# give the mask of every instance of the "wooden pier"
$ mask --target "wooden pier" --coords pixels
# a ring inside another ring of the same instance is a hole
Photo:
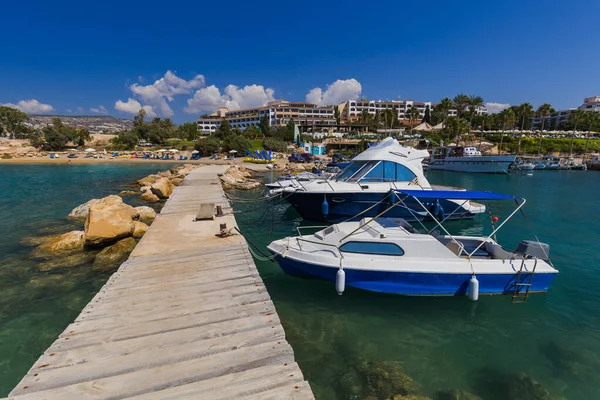
[[[237,225],[216,174],[224,172],[227,166],[206,166],[194,170],[174,192],[157,218],[129,258],[113,275],[75,320],[43,354],[8,397],[15,400],[42,399],[315,399],[295,360],[293,350],[286,340],[280,321],[243,238],[239,235],[222,238],[216,237],[221,223],[226,223],[228,229]],[[225,216],[210,220],[193,222],[202,202],[212,202],[222,206]]]

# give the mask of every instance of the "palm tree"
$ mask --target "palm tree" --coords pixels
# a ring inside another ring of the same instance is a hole
[[[444,127],[448,116],[449,111],[451,110],[454,105],[451,99],[447,97],[441,100],[440,103],[435,106],[435,112],[439,113],[438,118],[440,119]]]
[[[502,122],[502,130],[501,141],[498,149],[498,153],[499,155],[502,147],[504,132],[506,129],[507,124],[510,126],[514,126],[515,113],[514,112],[512,108],[508,108],[504,110],[499,114]]]
[[[472,125],[473,118],[476,114],[476,110],[484,105],[484,101],[482,97],[481,96],[477,96],[471,95],[468,99],[467,105],[469,110],[471,114],[470,118],[470,122]]]
[[[574,126],[573,130],[569,156],[571,156],[573,148],[575,133],[577,129],[577,126],[585,121],[586,116],[585,115],[585,111],[584,111],[580,109],[576,109],[571,112],[569,116],[569,122],[571,122]]]
[[[420,117],[420,112],[418,108],[413,105],[409,110],[408,113],[410,121],[411,131],[413,127],[414,128],[415,123]]]
[[[465,109],[469,104],[470,97],[465,94],[460,94],[456,96],[455,96],[453,100],[453,105],[456,107],[457,111],[457,116],[460,118]]]
[[[360,115],[360,119],[365,127],[369,126],[368,125],[368,123],[372,117],[370,113],[366,110],[363,110]]]
[[[456,143],[458,144],[461,134],[470,132],[471,128],[470,123],[466,120],[462,118],[454,117],[449,117],[447,121],[447,130],[449,134],[449,139],[452,141],[456,136]]]
[[[519,115],[521,119],[521,130],[519,138],[517,154],[520,154],[522,138],[523,136],[523,130],[525,123],[526,118],[529,118],[532,114],[533,116],[533,106],[529,103],[523,103],[518,107],[519,111]]]
[[[588,125],[588,129],[586,133],[586,138],[584,154],[587,153],[588,143],[589,139],[589,135],[595,125],[600,122],[600,113],[591,111],[593,112],[586,112],[585,119],[585,121]]]
[[[541,128],[539,144],[538,149],[538,155],[542,154],[541,153],[541,146],[543,138],[543,134],[545,122],[546,117],[551,114],[555,113],[555,111],[550,104],[546,103],[544,103],[537,109],[536,114],[537,116],[542,118],[542,124]]]

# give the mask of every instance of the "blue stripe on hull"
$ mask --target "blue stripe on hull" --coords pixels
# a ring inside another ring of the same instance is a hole
[[[343,221],[355,216],[381,200],[381,203],[360,215],[359,219],[365,217],[375,217],[390,207],[394,202],[395,196],[389,197],[389,193],[329,193],[325,194],[329,207],[329,213],[326,219],[321,212],[321,205],[324,199],[324,193],[295,192],[290,194],[284,193],[283,197],[293,206],[304,219],[315,221],[323,221],[332,222]],[[383,217],[394,218],[403,218],[409,221],[415,221],[414,215],[404,207],[396,206],[387,212]],[[400,195],[404,200],[404,205],[412,210],[414,214],[423,213],[423,209],[413,198]],[[452,213],[458,206],[457,204],[440,198],[440,203],[446,216]],[[450,219],[456,219],[473,218],[473,213],[457,211]],[[432,202],[428,200],[421,200],[427,205]],[[423,219],[431,219],[426,215]]]
[[[376,292],[405,295],[454,296],[466,295],[467,287],[471,274],[416,273],[410,272],[389,272],[345,269],[346,285],[353,287]],[[289,258],[283,258],[277,255],[276,259],[284,272],[289,275],[305,278],[315,278],[335,282],[337,268],[325,267],[307,263],[298,262]],[[517,274],[477,274],[481,295],[508,294],[513,294],[517,276]],[[530,292],[546,292],[556,274],[538,274],[534,276]],[[529,274],[521,274],[520,282],[525,283],[529,280]],[[521,291],[525,291],[525,287],[521,287]]]

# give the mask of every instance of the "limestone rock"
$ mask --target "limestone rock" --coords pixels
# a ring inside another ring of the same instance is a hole
[[[136,195],[138,192],[131,190],[124,190],[119,193],[119,195],[124,196],[124,195],[127,196]]]
[[[173,185],[176,186],[180,186],[184,179],[185,178],[177,177],[172,177],[170,180]]]
[[[151,186],[151,190],[153,194],[160,198],[165,199],[169,197],[173,193],[174,185],[170,182],[168,178],[162,177],[153,184]]]
[[[166,171],[160,172],[158,175],[161,177],[169,178],[173,176],[172,172],[169,170]]]
[[[141,186],[149,186],[156,182],[160,177],[158,174],[151,174],[139,180],[138,183]]]
[[[39,264],[38,267],[40,271],[49,271],[59,269],[73,268],[83,266],[87,264],[91,264],[94,259],[94,252],[83,251],[85,252],[80,252],[66,256],[59,256]]]
[[[151,191],[151,186],[149,185],[147,186],[143,186],[140,188],[140,192],[144,193],[150,191]]]
[[[138,217],[139,213],[130,206],[123,203],[119,204],[107,205],[100,202],[91,206],[88,217],[85,224],[85,245],[95,245],[106,244],[132,235],[134,228],[133,219]]]
[[[100,203],[107,205],[123,204],[122,197],[115,195],[111,195],[100,199],[92,199],[85,203],[75,208],[69,213],[68,218],[75,220],[85,221],[88,216],[90,207],[95,204]]]
[[[71,253],[75,251],[83,251],[85,240],[85,236],[83,231],[71,231],[58,236],[52,237],[42,243],[35,251],[36,255],[50,254]]]
[[[137,221],[134,221],[134,226],[133,237],[136,238],[140,238],[146,233],[149,228],[145,223]]]
[[[135,208],[139,215],[139,221],[143,222],[143,223],[147,224],[153,221],[156,217],[156,211],[150,207],[146,206],[140,206]]]
[[[117,269],[121,263],[125,261],[130,253],[135,247],[136,243],[135,239],[129,237],[118,242],[104,249],[97,254],[92,269],[95,271],[109,271]]]
[[[158,196],[154,195],[151,191],[145,191],[139,198],[147,202],[152,203],[158,202],[160,200]]]
[[[251,175],[249,171],[244,167],[242,166],[231,166],[220,178],[225,189],[232,189],[249,190],[257,188],[262,184],[255,180],[249,178]]]

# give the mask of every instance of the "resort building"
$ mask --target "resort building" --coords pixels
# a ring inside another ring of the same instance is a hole
[[[544,130],[555,130],[564,124],[568,123],[570,115],[574,110],[579,109],[588,112],[600,112],[600,96],[585,97],[583,104],[576,108],[564,110],[559,110],[552,114],[545,117]],[[531,118],[531,129],[541,129],[542,125],[542,117],[535,116]]]
[[[278,126],[285,125],[293,119],[296,125],[303,126],[335,126],[334,107],[320,107],[314,104],[302,102],[290,102],[282,100],[269,102],[266,106],[236,110],[228,110],[227,107],[220,107],[219,110],[207,116],[201,118],[197,121],[198,129],[201,133],[208,134],[215,132],[220,125],[222,120],[226,119],[233,128],[238,128],[243,130],[251,126],[259,126],[261,119],[266,116],[270,126]]]
[[[409,100],[402,101],[398,100],[392,101],[378,101],[362,99],[363,100],[348,100],[338,106],[342,120],[350,123],[359,121],[362,113],[365,111],[372,115],[387,109],[396,110],[398,120],[403,123],[409,123],[409,111],[412,107],[416,107],[419,111],[421,120],[425,115],[426,109],[429,108],[431,112],[437,104],[432,102],[421,102]],[[487,109],[484,107],[480,107],[475,110],[477,115],[487,114]],[[447,116],[457,116],[457,109],[450,109]]]

